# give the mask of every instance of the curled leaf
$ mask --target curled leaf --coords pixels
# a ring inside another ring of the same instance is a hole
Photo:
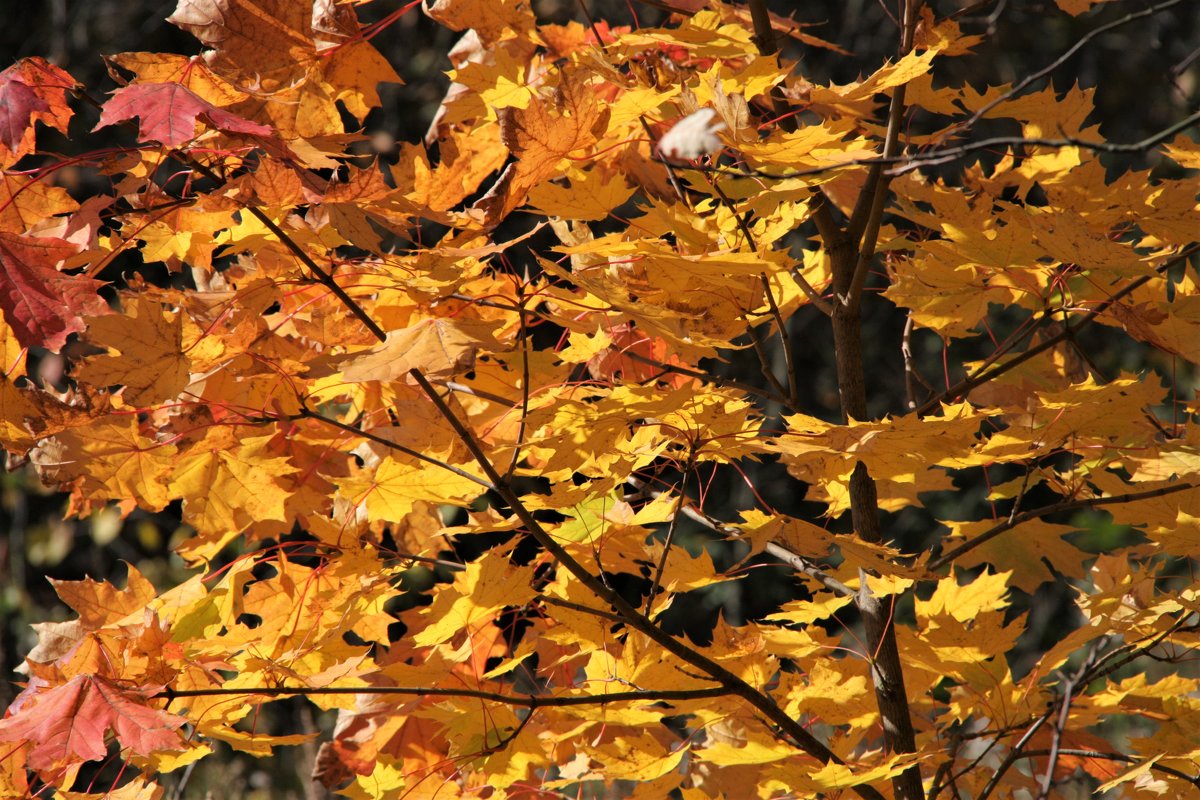
[[[662,156],[673,161],[686,161],[698,158],[702,155],[711,155],[722,149],[722,144],[716,134],[726,128],[723,122],[713,120],[716,113],[712,108],[703,108],[678,121],[659,141],[657,149]]]

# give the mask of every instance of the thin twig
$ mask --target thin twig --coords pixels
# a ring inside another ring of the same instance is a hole
[[[840,596],[851,597],[856,595],[857,591],[829,575],[819,568],[806,558],[775,542],[768,542],[764,548],[765,552],[786,563],[796,571],[816,580],[829,590]]]
[[[1011,351],[1027,337],[1032,335],[1052,317],[1052,312],[1045,312],[1032,319],[1032,325],[1029,320],[1020,325],[999,345],[981,361],[975,369],[975,375],[981,374]],[[937,394],[913,411],[918,415],[923,415],[937,405],[955,397],[948,394],[954,387],[943,392]]]
[[[509,465],[504,475],[506,481],[510,480],[515,472],[521,457],[521,448],[525,433],[529,409],[530,393],[530,363],[528,333],[525,313],[518,313],[519,329],[518,335],[521,343],[522,377],[522,387],[521,410],[516,434],[513,445],[513,454]],[[524,282],[517,283],[518,306],[524,308]]]
[[[889,194],[889,185],[893,176],[884,173],[880,165],[871,168],[847,228],[848,236],[859,250],[852,279],[845,297],[838,299],[854,311],[859,306],[870,263],[874,257],[884,210]],[[901,151],[900,132],[905,111],[906,84],[894,88],[891,97],[882,154],[884,158],[896,158]],[[921,0],[907,0],[904,4],[904,17],[898,55],[902,57],[912,50]]]
[[[986,800],[999,784],[1002,777],[1015,761],[1019,758],[1024,746],[1049,719],[1053,714],[1053,708],[1050,708],[1035,720],[1022,736],[1009,751],[993,772],[988,782],[980,792],[978,800]]]
[[[833,308],[820,294],[803,275],[801,271],[801,267],[798,263],[797,266],[790,271],[792,277],[813,305],[823,314],[827,316],[831,316],[833,312]],[[773,297],[772,304],[774,304]]]
[[[615,623],[621,624],[625,621],[619,616],[610,612],[573,602],[550,595],[543,594],[538,599],[543,603],[573,610],[599,617]]]
[[[675,171],[676,166],[666,159],[662,158],[658,160],[665,166],[669,180],[678,198],[686,207],[691,208],[691,204],[686,192],[679,181]],[[639,120],[644,131],[651,144],[651,157],[654,161],[654,155],[657,144],[652,131],[644,116],[639,116]]]
[[[1077,689],[1081,684],[1081,680],[1094,662],[1096,654],[1107,641],[1108,637],[1102,637],[1093,643],[1084,662],[1072,676],[1065,678],[1062,684],[1060,707],[1056,722],[1051,731],[1051,745],[1046,767],[1041,781],[1037,800],[1047,800],[1053,783],[1053,777],[1058,760],[1062,737],[1066,729],[1070,716],[1070,707]]]
[[[973,759],[961,769],[950,774],[946,778],[945,773],[949,772],[953,765],[952,761],[943,764],[944,770],[940,767],[938,772],[945,777],[945,781],[940,783],[936,775],[927,800],[934,800],[947,785],[954,788],[957,797],[957,781],[964,776],[975,771],[983,760],[990,754],[992,750],[999,742],[999,735],[989,741]]]
[[[760,281],[780,338],[788,386],[786,390],[775,377],[769,364],[764,359],[763,368],[765,376],[779,394],[787,394],[793,405],[797,402],[798,394],[793,366],[794,359],[785,321],[775,300],[770,282],[765,272],[759,275]],[[758,254],[759,249],[756,239],[748,225],[731,200],[715,180],[706,176],[710,185],[733,217],[753,253]],[[809,295],[811,299],[815,296],[815,292]],[[801,275],[799,280],[806,282]]]
[[[1024,500],[1032,471],[1032,464],[1026,464],[1025,472],[1023,478],[1021,486],[1018,492],[1012,508],[1008,516],[1008,522],[1012,524],[1020,510],[1022,504]]]
[[[1142,656],[1148,656],[1153,649],[1161,644],[1176,632],[1186,629],[1196,630],[1196,625],[1185,625],[1185,617],[1177,620],[1165,630],[1158,633],[1145,644],[1135,648],[1127,646],[1111,651],[1098,660],[1093,669],[1085,678],[1084,683],[1089,684],[1094,681],[1104,678],[1121,669]],[[1098,669],[1105,661],[1111,659],[1112,663],[1102,669]],[[1125,657],[1118,658],[1121,654]]]
[[[916,372],[911,349],[911,337],[914,326],[914,319],[911,309],[906,317],[901,339],[901,351],[904,367],[906,402],[906,406],[910,411],[916,409],[915,390],[915,377]]]
[[[932,572],[936,571],[950,564],[958,558],[984,544],[996,537],[1028,521],[1045,515],[1082,508],[1090,508],[1107,505],[1119,504],[1160,497],[1183,491],[1200,488],[1200,484],[1184,482],[1156,489],[1106,497],[1081,499],[1061,502],[1017,514],[959,545],[928,564],[927,569]]]
[[[1001,365],[980,371],[956,384],[938,396],[931,399],[914,411],[918,415],[923,415],[943,402],[965,396],[968,392],[1059,344],[1093,323],[1102,314],[1119,301],[1150,281],[1154,277],[1162,274],[1174,266],[1184,262],[1200,250],[1200,244],[1192,244],[1175,256],[1157,267],[1153,273],[1139,277],[1099,304],[1074,324],[1064,323],[1064,330],[1055,336],[1048,338]]]
[[[788,395],[788,391],[775,375],[769,357],[763,344],[758,337],[757,330],[746,323],[746,334],[759,361],[761,373],[776,394],[782,397]],[[790,407],[795,407],[795,400],[790,398],[784,405]]]
[[[677,529],[681,510],[686,500],[686,488],[688,479],[693,467],[694,451],[689,454],[680,484],[677,491],[676,506],[671,518],[663,544],[663,551],[657,564],[645,605],[643,613],[646,618],[652,618],[652,611],[655,597],[659,589],[674,536]]]
[[[493,485],[487,481],[462,469],[367,431],[348,425],[330,417],[324,416],[302,404],[299,417],[316,420],[340,429],[355,436],[363,437],[384,447],[410,456],[419,460],[448,471],[458,476],[471,481],[486,489],[494,489]]]
[[[1015,97],[1036,81],[1047,76],[1062,65],[1091,40],[1107,32],[1141,18],[1151,16],[1178,4],[1183,0],[1167,0],[1167,1],[1130,14],[1089,31],[1058,57],[1042,68],[1028,75],[1014,85],[1007,91],[978,109],[972,116],[959,125],[955,126],[952,131],[957,132],[971,127],[997,106]]]

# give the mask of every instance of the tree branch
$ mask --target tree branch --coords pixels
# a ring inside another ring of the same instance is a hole
[[[872,259],[888,182],[876,166],[868,177],[847,227],[826,244],[832,267],[835,299],[832,323],[837,377],[842,416],[847,421],[868,419],[860,305],[859,300],[865,279],[867,262]],[[856,594],[856,604],[863,621],[870,660],[871,674],[888,752],[915,753],[917,749],[907,690],[891,613],[870,590],[865,578]],[[850,509],[854,530],[869,543],[883,542],[876,485],[862,461],[856,463],[849,481]],[[915,764],[891,780],[896,800],[922,800],[923,792],[920,768]],[[894,90],[883,157],[893,157],[897,145],[904,100],[903,86]],[[920,0],[906,0],[900,50],[910,50]]]
[[[323,415],[310,409],[302,403],[299,417],[316,420],[340,429],[355,436],[367,439],[389,449],[397,451],[476,483],[483,488],[490,490],[494,488],[492,484],[462,469],[387,439]]]
[[[168,704],[176,699],[195,697],[262,695],[272,697],[331,695],[387,695],[474,698],[502,704],[529,708],[564,707],[645,701],[651,702],[692,700],[726,696],[732,693],[728,687],[720,686],[703,689],[679,690],[645,690],[616,692],[592,695],[549,696],[535,695],[512,695],[480,690],[427,687],[381,687],[260,687],[175,690],[168,688],[150,696],[167,700]]]
[[[680,168],[733,177],[754,177],[769,180],[780,180],[821,175],[838,170],[864,166],[895,166],[885,174],[893,178],[921,167],[944,164],[975,152],[995,149],[999,147],[1043,147],[1059,149],[1073,147],[1104,154],[1130,154],[1143,152],[1200,122],[1200,112],[1196,112],[1141,140],[1130,143],[1099,142],[1069,137],[1055,138],[1008,136],[998,136],[958,146],[932,149],[919,156],[897,155],[892,157],[876,156],[843,160],[823,166],[808,168],[780,174],[750,169],[737,169],[726,166],[685,165]]]
[[[892,175],[884,173],[881,165],[874,165],[870,170],[846,230],[849,239],[858,251],[854,272],[844,296],[837,299],[854,310],[858,308],[870,263],[873,259]],[[900,131],[905,111],[906,84],[893,88],[890,103],[882,155],[883,159],[896,158],[901,148]],[[905,0],[898,56],[903,57],[912,50],[921,0]]]
[[[593,575],[544,529],[511,488],[496,471],[471,432],[445,403],[419,370],[413,369],[409,373],[435,404],[441,413],[454,428],[481,468],[494,485],[494,489],[519,518],[530,535],[560,564],[595,595],[614,608],[627,624],[687,663],[697,668],[729,689],[729,693],[740,697],[773,723],[802,750],[822,762],[844,763],[837,755],[799,723],[786,714],[772,699],[720,665],[662,630],[598,577]],[[883,800],[883,795],[868,785],[853,786],[855,792],[867,800]]]

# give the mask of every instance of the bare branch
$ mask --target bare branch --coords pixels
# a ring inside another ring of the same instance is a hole
[[[848,225],[846,232],[858,251],[853,275],[843,297],[839,299],[853,310],[859,305],[870,262],[874,257],[878,236],[887,199],[891,175],[883,173],[881,164],[871,168]],[[900,131],[905,111],[906,85],[893,88],[881,157],[886,159],[897,157],[901,149]],[[921,0],[905,0],[898,55],[902,57],[912,50]]]
[[[1053,784],[1053,778],[1059,755],[1062,737],[1065,732],[1069,720],[1071,703],[1081,684],[1081,680],[1094,662],[1097,652],[1107,641],[1107,637],[1102,637],[1093,643],[1084,662],[1074,674],[1064,679],[1061,685],[1061,695],[1059,712],[1052,733],[1052,742],[1046,766],[1039,789],[1038,800],[1047,800]]]
[[[686,491],[687,481],[693,467],[694,450],[690,455],[683,471],[683,476],[677,491],[676,506],[671,518],[663,544],[663,550],[653,576],[643,613],[646,618],[651,618],[654,600],[660,586],[666,563],[678,524],[681,509],[686,501]]]
[[[1027,76],[1016,84],[1011,89],[980,108],[968,119],[953,129],[954,133],[971,127],[995,107],[1015,97],[1036,81],[1049,75],[1062,65],[1091,40],[1103,34],[1141,18],[1149,17],[1179,4],[1183,0],[1166,0],[1166,2],[1135,12],[1091,30],[1058,57],[1041,69]]]
[[[525,437],[526,428],[529,410],[530,392],[530,375],[529,333],[525,313],[518,313],[519,330],[518,337],[521,344],[522,381],[521,394],[521,409],[518,426],[513,445],[513,454],[505,474],[505,481],[510,480],[515,472],[520,461],[522,444]],[[524,283],[517,282],[519,306],[523,309],[524,303]]]

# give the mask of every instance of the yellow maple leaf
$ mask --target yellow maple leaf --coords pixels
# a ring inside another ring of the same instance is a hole
[[[164,311],[159,303],[141,298],[129,297],[123,314],[89,318],[88,339],[95,344],[109,349],[109,355],[90,357],[80,370],[81,379],[99,385],[120,385],[124,387],[123,398],[130,406],[141,407],[176,397],[188,382],[190,361],[182,349],[182,315]]]
[[[669,750],[648,732],[641,732],[635,734],[614,736],[610,741],[597,745],[588,746],[583,749],[605,765],[605,775],[617,779],[641,781],[651,781],[675,770],[689,749],[682,746]]]
[[[428,646],[445,642],[457,634],[493,620],[500,610],[508,606],[519,606],[532,600],[535,595],[531,582],[533,573],[531,568],[514,566],[499,558],[488,558],[478,562],[473,562],[456,576],[454,586],[438,592],[432,605],[423,611],[430,623],[413,637],[416,644]]]
[[[364,506],[371,520],[401,522],[413,511],[418,502],[449,503],[463,504],[477,497],[483,490],[478,480],[474,480],[404,456],[388,456],[383,458],[375,469],[363,469],[347,477],[335,481],[344,496],[357,506]]]
[[[937,624],[936,617],[948,615],[959,622],[966,622],[976,617],[1007,608],[1010,603],[1005,598],[1009,591],[1011,572],[991,573],[984,572],[966,584],[960,584],[953,575],[939,581],[933,595],[927,600],[916,599],[916,611],[919,616],[931,618],[930,623]]]
[[[486,43],[528,34],[534,26],[535,19],[531,6],[519,0],[432,0],[425,4],[427,14],[453,30],[473,30]]]
[[[31,457],[47,480],[73,483],[73,493],[80,498],[125,500],[133,499],[148,509],[160,510],[177,495],[170,487],[178,449],[175,445],[156,442],[141,432],[135,414],[125,414],[97,417],[86,429],[75,425],[62,431],[54,438],[44,440]]]
[[[571,171],[568,175],[570,186],[562,186],[547,182],[534,186],[529,193],[529,204],[546,215],[581,220],[603,220],[615,209],[629,199],[633,191],[622,178],[615,176],[604,176],[597,170],[586,171]]]
[[[271,434],[248,437],[231,427],[216,426],[207,430],[203,438],[181,450],[168,486],[174,497],[184,497],[184,519],[196,529],[202,538],[186,548],[191,557],[206,560],[214,556],[243,529],[256,522],[268,520],[285,521],[285,493],[277,482],[277,477],[294,473],[296,468],[270,451]]]
[[[348,381],[391,381],[401,377],[410,383],[416,382],[408,373],[413,369],[420,369],[428,380],[441,381],[472,370],[477,352],[498,352],[506,348],[494,338],[496,323],[475,320],[438,317],[419,321],[405,329],[389,332],[385,341],[365,354],[356,355],[348,359],[342,371],[342,377]]]
[[[609,113],[598,100],[592,87],[581,77],[567,77],[563,80],[552,98],[538,98],[523,109],[509,109],[500,116],[502,141],[518,159],[507,167],[494,186],[473,207],[482,217],[483,225],[491,227],[525,202],[529,192],[536,186],[556,174],[561,161],[571,155],[583,155],[583,149],[593,144],[606,128]]]

